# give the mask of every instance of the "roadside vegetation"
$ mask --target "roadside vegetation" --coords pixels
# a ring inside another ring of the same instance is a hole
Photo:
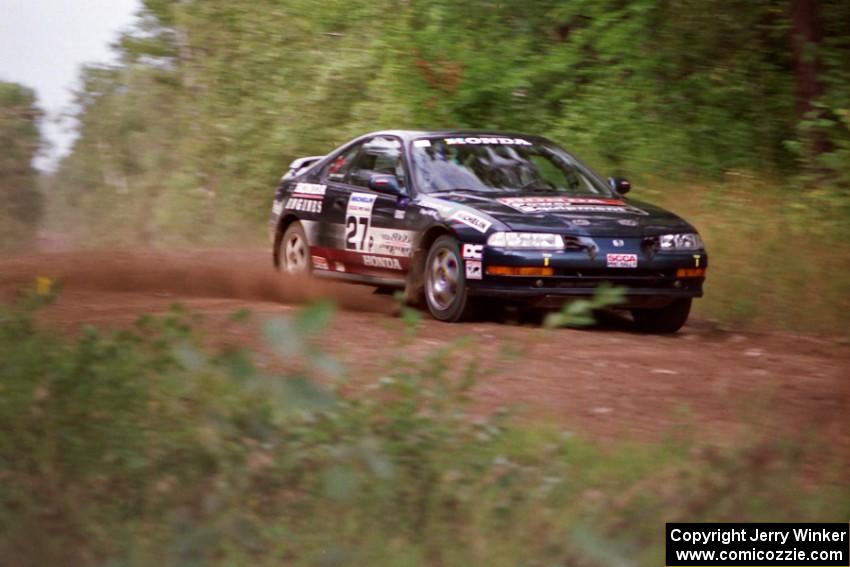
[[[846,234],[850,233],[850,84],[846,22],[850,20],[850,4],[840,1],[737,2],[579,1],[573,2],[329,1],[281,0],[220,2],[144,0],[137,25],[116,44],[118,64],[85,68],[77,97],[80,138],[53,177],[45,226],[83,244],[134,245],[262,243],[272,190],[287,164],[296,157],[323,153],[356,134],[382,128],[467,127],[518,130],[547,135],[582,156],[603,175],[626,175],[634,181],[634,197],[658,201],[690,218],[704,234],[712,257],[706,299],[696,303],[699,316],[726,323],[827,333],[846,331],[850,275]]]
[[[850,244],[845,235],[850,234],[850,201],[828,189],[790,188],[737,172],[730,172],[722,186],[706,185],[700,182],[684,182],[673,184],[667,180],[646,180],[646,189],[635,189],[635,197],[658,203],[684,216],[699,229],[709,250],[710,260],[705,297],[694,302],[694,316],[730,327],[830,334],[850,339]]]
[[[353,565],[660,565],[663,561],[663,524],[667,521],[844,521],[850,514],[850,488],[839,464],[824,447],[755,438],[733,448],[707,444],[697,433],[679,429],[659,443],[598,445],[544,423],[518,424],[507,412],[481,418],[470,413],[469,392],[479,378],[481,361],[469,358],[465,342],[432,351],[417,360],[404,359],[404,344],[416,330],[417,315],[407,311],[399,324],[399,355],[367,384],[349,385],[345,368],[318,348],[316,339],[333,319],[333,308],[323,302],[300,309],[294,316],[263,322],[268,348],[277,363],[233,347],[211,347],[194,326],[196,317],[177,307],[165,316],[143,318],[130,330],[106,332],[87,327],[71,338],[39,329],[36,310],[49,297],[36,294],[0,312],[0,481],[0,555],[8,565]],[[249,313],[237,313],[233,321],[256,325]]]
[[[43,228],[81,246],[264,245],[273,188],[286,165],[296,157],[323,153],[356,134],[381,128],[473,127],[545,134],[575,152],[602,173],[632,177],[635,198],[656,202],[692,220],[706,240],[711,257],[705,298],[694,303],[698,317],[723,324],[844,335],[850,332],[850,47],[847,40],[850,3],[839,0],[773,2],[618,0],[535,1],[361,0],[143,0],[136,28],[117,41],[118,63],[85,68],[77,95],[79,139],[47,181],[30,166],[39,149],[39,110],[31,90],[0,82],[0,252],[17,252]],[[323,302],[300,308],[292,317],[257,322],[248,312],[233,314],[233,324],[262,325],[266,343],[257,353],[205,336],[194,315],[177,306],[165,315],[144,317],[128,330],[51,331],[38,312],[52,297],[51,280],[39,278],[35,291],[0,307],[0,563],[5,565],[154,566],[230,565],[403,566],[662,566],[664,521],[848,521],[850,509],[846,464],[826,440],[794,441],[756,436],[720,446],[683,427],[651,442],[595,442],[546,422],[519,421],[506,411],[484,417],[472,410],[471,391],[488,370],[466,340],[410,360],[404,347],[417,331],[416,311],[385,323],[399,326],[397,355],[366,380],[322,350],[320,338],[334,319],[334,307]],[[595,308],[617,304],[619,291],[605,287],[594,300],[565,307],[545,320],[548,327],[585,324]]]
[[[40,191],[38,175],[32,164],[42,144],[37,127],[42,112],[37,108],[35,95],[32,90],[15,83],[0,81],[0,157],[0,253],[30,242],[34,234],[43,208],[43,196]]]

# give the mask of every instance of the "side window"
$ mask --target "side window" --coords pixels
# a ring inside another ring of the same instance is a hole
[[[407,185],[402,156],[402,145],[398,139],[380,136],[368,140],[363,146],[363,150],[350,170],[348,182],[353,185],[364,187],[368,187],[370,177],[374,174],[389,174],[395,176],[401,189],[406,189]]]
[[[341,153],[328,164],[321,177],[325,180],[330,181],[342,182],[350,169],[363,144],[356,144],[347,150]]]

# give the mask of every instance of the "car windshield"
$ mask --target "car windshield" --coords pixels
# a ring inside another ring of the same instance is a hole
[[[563,150],[551,143],[512,137],[485,137],[447,137],[418,139],[413,141],[412,164],[419,189],[426,193],[460,190],[501,194],[518,194],[561,193],[579,196],[615,197],[605,182]]]

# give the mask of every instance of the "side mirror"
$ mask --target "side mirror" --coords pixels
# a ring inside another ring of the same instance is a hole
[[[403,196],[403,193],[400,188],[396,176],[389,174],[374,174],[369,177],[368,187],[372,190],[397,196]]]
[[[624,178],[614,177],[609,177],[608,182],[609,186],[617,193],[620,195],[624,195],[629,192],[631,188],[631,184],[628,180]]]

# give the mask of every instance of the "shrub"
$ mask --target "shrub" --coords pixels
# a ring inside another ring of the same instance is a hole
[[[27,304],[5,309],[0,316],[0,483],[0,554],[9,565],[243,565],[315,564],[320,565],[598,565],[661,564],[664,520],[845,520],[850,512],[846,479],[804,474],[807,451],[763,442],[736,449],[716,449],[685,439],[643,446],[598,446],[548,426],[514,423],[505,413],[475,418],[468,409],[479,367],[463,341],[414,361],[400,357],[368,385],[347,385],[342,368],[316,346],[315,338],[333,314],[326,303],[306,307],[291,318],[268,321],[263,329],[284,370],[277,375],[263,370],[252,353],[231,348],[211,349],[193,327],[193,316],[177,307],[165,316],[143,318],[133,330],[105,333],[88,327],[73,339],[41,330],[33,321],[34,298]],[[417,321],[408,313],[405,320],[411,333]]]

